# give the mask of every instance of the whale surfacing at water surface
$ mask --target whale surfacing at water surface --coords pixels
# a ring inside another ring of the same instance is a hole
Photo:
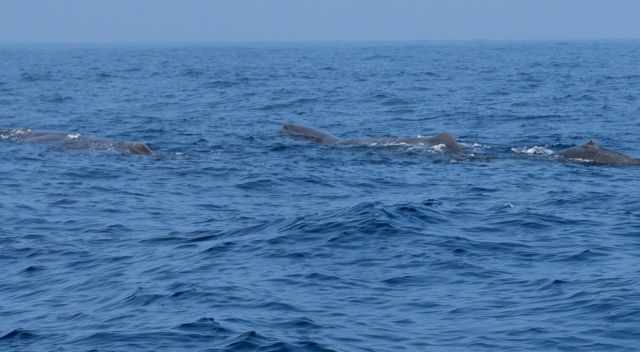
[[[327,133],[310,128],[298,125],[288,123],[284,123],[282,127],[281,132],[285,134],[289,135],[293,137],[300,138],[312,141],[321,144],[336,144],[340,141],[338,138]]]
[[[570,161],[574,161],[594,164],[599,165],[640,165],[640,159],[636,159],[621,153],[601,147],[593,141],[590,141],[585,144],[562,150],[557,154],[564,159]]]
[[[371,145],[375,144],[390,145],[397,144],[420,145],[443,146],[447,152],[454,153],[459,153],[463,151],[463,147],[459,144],[453,136],[447,133],[443,133],[430,137],[398,138],[394,137],[384,138],[356,139],[340,139],[330,134],[310,128],[285,122],[282,127],[281,132],[296,138],[300,138],[321,144],[350,145]]]
[[[78,133],[47,132],[33,131],[30,129],[19,128],[15,129],[0,130],[0,139],[13,141],[21,143],[39,143],[62,147],[63,149],[74,150],[102,150],[107,151],[112,150],[127,154],[144,155],[152,155],[153,151],[145,143],[137,142],[111,141],[113,140],[92,138],[83,136]]]

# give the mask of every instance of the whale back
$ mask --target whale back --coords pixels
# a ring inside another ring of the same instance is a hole
[[[455,137],[448,133],[440,133],[430,139],[430,142],[435,145],[442,144],[446,146],[448,151],[453,153],[457,153],[462,152],[463,148],[456,140]]]
[[[603,148],[591,139],[590,141],[584,144],[563,150],[558,153],[561,156],[566,159],[591,163],[605,165],[640,165],[640,160],[628,156],[619,152]]]
[[[337,143],[339,139],[327,133],[321,131],[306,127],[289,123],[284,123],[281,130],[284,134],[305,139],[318,143],[323,144],[332,144]]]
[[[124,153],[140,155],[153,155],[152,149],[144,143],[136,142],[118,142],[106,139],[102,139],[82,136],[81,134],[77,133],[49,132],[43,131],[36,131],[26,128],[17,128],[13,129],[0,129],[0,140],[9,140],[22,143],[30,143],[47,144],[67,150],[116,150]]]
[[[149,155],[153,154],[153,150],[144,143],[126,143],[126,150],[132,154],[141,155]]]
[[[559,152],[560,155],[566,158],[575,159],[592,160],[597,157],[600,152],[600,148],[594,141],[590,141],[585,144],[568,148]]]

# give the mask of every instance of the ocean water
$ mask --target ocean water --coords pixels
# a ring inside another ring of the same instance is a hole
[[[0,127],[76,133],[119,141],[144,141],[157,152],[153,158],[101,150],[69,150],[50,145],[0,141],[0,287],[0,351],[638,351],[640,339],[640,168],[599,166],[554,160],[552,152],[593,139],[609,148],[640,157],[640,41],[597,42],[296,43],[286,44],[89,46],[83,45],[0,45]],[[311,126],[344,138],[429,135],[447,131],[466,144],[469,157],[458,160],[431,148],[404,146],[330,147],[293,139],[278,133],[284,121]]]

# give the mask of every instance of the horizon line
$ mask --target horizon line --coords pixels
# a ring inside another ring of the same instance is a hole
[[[143,45],[214,45],[237,44],[303,44],[342,43],[346,44],[353,43],[442,43],[469,42],[495,42],[499,43],[516,42],[609,42],[632,41],[640,41],[640,37],[596,37],[588,38],[481,38],[437,39],[315,39],[251,40],[240,39],[232,40],[163,40],[153,39],[115,40],[25,40],[21,41],[15,40],[0,40],[0,45],[134,45],[138,44]]]

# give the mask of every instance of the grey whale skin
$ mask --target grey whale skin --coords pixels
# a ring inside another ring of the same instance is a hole
[[[458,153],[462,152],[463,148],[455,139],[453,136],[447,133],[443,133],[430,137],[400,138],[396,138],[392,137],[388,138],[352,139],[340,139],[330,134],[321,131],[306,127],[289,123],[284,123],[281,130],[284,134],[312,141],[321,144],[352,145],[364,145],[376,143],[384,144],[385,143],[400,143],[413,145],[426,144],[433,146],[440,145],[446,146],[446,151],[453,153]]]
[[[0,139],[12,140],[12,141],[28,143],[41,143],[46,144],[59,145],[65,149],[80,150],[80,149],[93,150],[113,150],[128,154],[143,155],[152,155],[153,151],[145,143],[137,142],[116,141],[105,139],[99,139],[81,136],[79,133],[45,132],[33,131],[30,129],[19,128],[15,129],[0,129]]]
[[[463,152],[463,147],[456,141],[454,137],[447,133],[441,133],[432,137],[400,138],[360,139],[340,139],[332,135],[325,132],[302,126],[289,123],[284,123],[281,130],[283,134],[312,141],[320,144],[343,145],[363,145],[375,143],[397,143],[414,144],[445,145],[448,152],[456,154]],[[582,145],[576,146],[556,152],[560,159],[569,162],[575,162],[586,163],[596,165],[610,165],[615,166],[636,165],[640,165],[640,160],[615,151],[603,148],[593,141],[590,141]]]
[[[598,144],[591,140],[584,144],[559,151],[558,154],[561,158],[568,161],[572,161],[595,164],[596,165],[617,165],[621,166],[626,165],[640,165],[640,159],[636,159],[621,153],[600,147]]]

